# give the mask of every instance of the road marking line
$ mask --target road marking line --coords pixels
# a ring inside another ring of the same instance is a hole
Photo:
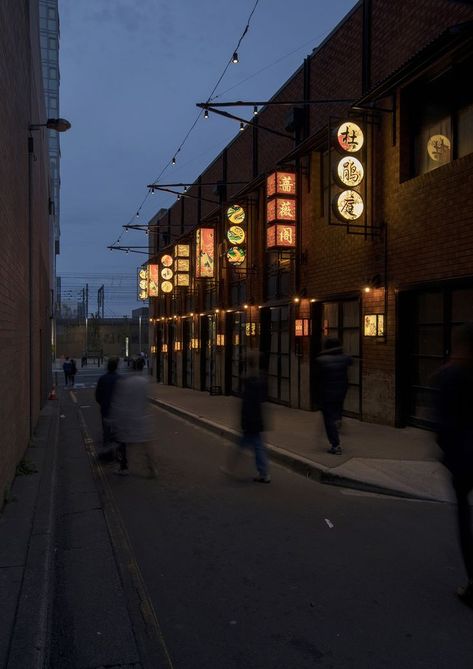
[[[324,519],[326,523],[330,529],[334,528],[334,524],[328,519],[326,518]]]
[[[70,396],[72,400],[76,405],[78,401],[76,396],[74,392],[72,391],[70,391]]]

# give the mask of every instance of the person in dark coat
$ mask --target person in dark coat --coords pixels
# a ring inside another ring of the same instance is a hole
[[[76,363],[74,359],[70,359],[70,378],[72,387],[74,387],[75,383],[75,376],[77,372],[77,367]]]
[[[473,536],[471,512],[469,501],[469,495],[473,489],[473,324],[466,324],[457,331],[454,339],[452,356],[449,362],[440,369],[434,380],[437,391],[435,405],[437,441],[443,452],[443,462],[450,472],[457,501],[457,517],[460,546],[468,578],[467,586],[457,589],[457,594],[467,604],[473,608]]]
[[[316,400],[322,412],[326,432],[330,445],[328,452],[332,454],[342,454],[339,435],[339,425],[342,418],[343,406],[348,387],[348,368],[352,363],[352,358],[344,354],[340,341],[336,338],[326,338],[323,350],[318,356],[316,362],[316,375],[317,385]]]
[[[250,448],[254,451],[257,475],[253,480],[260,483],[270,483],[271,479],[266,449],[260,433],[264,431],[263,403],[266,399],[266,386],[259,373],[259,355],[252,351],[248,354],[247,363],[247,373],[244,380],[241,407],[241,425],[242,435],[238,446],[230,455],[227,468],[222,468],[225,473],[234,474],[244,448]]]
[[[113,433],[112,424],[110,417],[111,405],[117,382],[120,378],[117,372],[118,362],[118,358],[109,358],[107,365],[107,373],[100,377],[97,384],[95,394],[95,398],[100,407],[102,420],[103,436],[103,444],[104,448],[108,444],[113,441]]]
[[[72,368],[71,363],[69,356],[66,356],[65,360],[63,364],[63,368],[65,380],[65,384],[66,388],[68,386],[71,375]]]

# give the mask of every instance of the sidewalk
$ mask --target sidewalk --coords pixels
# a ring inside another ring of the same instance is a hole
[[[266,405],[268,430],[264,436],[271,458],[305,475],[330,483],[379,492],[391,493],[408,497],[445,502],[454,502],[447,471],[439,462],[439,452],[432,433],[414,428],[398,429],[344,418],[341,435],[343,450],[343,456],[334,456],[325,452],[328,447],[320,412],[307,412],[270,403]],[[239,432],[239,399],[232,396],[211,396],[207,393],[158,384],[151,381],[149,388],[150,399],[159,406],[230,439],[237,440]]]
[[[43,665],[47,658],[53,588],[52,577],[55,530],[55,486],[59,407],[57,402],[48,401],[42,411],[30,445],[24,457],[32,473],[15,477],[10,498],[0,515],[0,584],[1,602],[0,625],[0,666],[10,669],[26,669]]]

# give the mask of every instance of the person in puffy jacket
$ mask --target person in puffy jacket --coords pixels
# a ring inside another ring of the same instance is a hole
[[[326,432],[330,445],[328,452],[332,454],[341,454],[341,450],[338,426],[342,418],[343,406],[348,387],[348,368],[352,363],[352,358],[344,354],[340,341],[336,338],[327,338],[324,343],[323,351],[317,356],[316,365],[316,381],[317,385],[316,400],[322,412]]]

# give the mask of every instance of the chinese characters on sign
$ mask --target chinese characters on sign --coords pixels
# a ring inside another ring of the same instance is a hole
[[[364,141],[364,135],[362,129],[356,124],[352,122],[345,122],[338,128],[337,135],[337,139],[339,147],[342,151],[349,153],[354,153],[359,151],[363,147]]]
[[[449,162],[450,158],[451,144],[450,139],[444,135],[437,134],[430,137],[427,144],[427,151],[430,158],[436,162]]]
[[[338,219],[347,224],[353,221],[358,221],[364,213],[364,198],[357,188],[362,184],[365,174],[361,154],[359,159],[352,154],[360,152],[365,142],[364,134],[360,126],[350,120],[339,125],[336,134],[336,149],[344,154],[338,159],[334,171],[335,180],[338,186],[347,189],[337,193],[332,201],[333,210]]]
[[[214,274],[214,232],[213,228],[199,228],[196,232],[196,243],[195,274],[196,278],[213,278]]]
[[[296,233],[297,201],[296,199],[297,186],[295,173],[285,172],[274,172],[266,179],[266,193],[267,197],[266,208],[266,221],[267,225],[266,244],[268,249],[287,248],[296,248]]]
[[[339,216],[346,220],[358,220],[363,213],[364,207],[363,199],[357,191],[351,190],[347,190],[340,193],[336,201],[336,205]]]

